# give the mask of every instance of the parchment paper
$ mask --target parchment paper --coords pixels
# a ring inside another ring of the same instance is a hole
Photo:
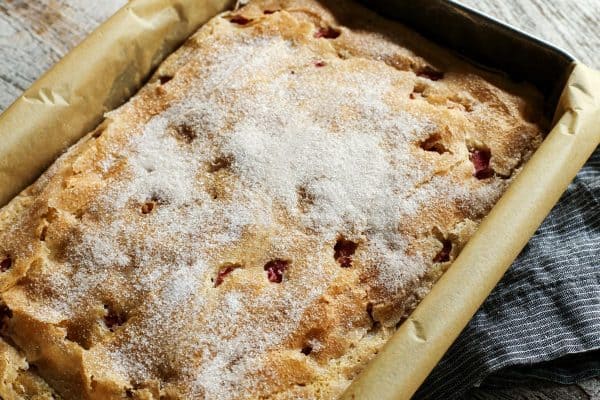
[[[576,63],[558,106],[553,129],[450,268],[374,360],[343,395],[342,399],[407,399],[412,395],[467,323],[507,269],[600,141],[600,73]],[[227,0],[134,0],[112,17],[40,79],[0,116],[0,207],[36,178],[64,150],[100,122],[103,113],[118,106],[133,94],[157,65],[202,23],[229,5]]]

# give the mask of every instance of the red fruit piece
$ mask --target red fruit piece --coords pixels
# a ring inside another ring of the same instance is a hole
[[[241,268],[241,265],[237,264],[227,264],[223,266],[222,266],[220,270],[219,270],[215,279],[214,287],[216,287],[223,283],[225,277],[231,273],[234,269]]]
[[[331,27],[322,27],[317,30],[314,35],[315,38],[334,39],[340,36],[341,32],[338,30]]]
[[[452,242],[449,240],[443,240],[442,243],[443,247],[442,248],[433,259],[434,262],[446,262],[450,260],[450,255],[452,248]]]
[[[283,274],[285,270],[286,270],[290,263],[289,261],[280,259],[276,259],[270,261],[265,264],[264,269],[267,273],[267,277],[270,282],[277,283],[281,283],[283,279]]]
[[[245,17],[241,15],[237,15],[230,18],[230,22],[240,25],[245,25],[252,21],[252,20]]]
[[[334,247],[334,258],[342,267],[347,268],[351,266],[352,260],[352,256],[355,252],[358,246],[358,244],[352,241],[341,238],[339,238]]]
[[[417,71],[416,74],[417,76],[422,77],[435,81],[442,79],[444,77],[444,73],[436,70],[428,66],[425,66]]]
[[[470,159],[474,167],[474,171],[473,175],[478,179],[483,179],[490,178],[494,173],[493,169],[490,166],[491,152],[486,149],[477,149],[470,152]]]
[[[11,268],[12,266],[12,259],[10,256],[6,256],[1,262],[0,260],[0,272],[5,272]]]
[[[324,61],[317,61],[314,63],[315,67],[322,67],[326,66],[326,62]]]

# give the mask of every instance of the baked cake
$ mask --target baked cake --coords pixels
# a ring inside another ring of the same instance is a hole
[[[256,1],[213,18],[162,64],[150,81],[127,104],[107,114],[104,122],[58,159],[41,178],[0,211],[0,286],[1,294],[0,393],[3,399],[333,399],[341,394],[444,272],[542,139],[540,120],[541,96],[531,87],[473,66],[410,31],[355,4],[309,0]]]

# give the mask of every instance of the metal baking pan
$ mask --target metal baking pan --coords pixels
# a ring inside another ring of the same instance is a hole
[[[439,45],[453,50],[477,65],[507,74],[512,80],[529,82],[539,89],[546,99],[545,106],[546,113],[552,114],[556,108],[560,94],[565,85],[575,59],[565,51],[484,14],[453,1],[443,0],[430,0],[416,1],[399,0],[393,1],[373,0],[361,2],[385,17],[396,20],[418,32]]]

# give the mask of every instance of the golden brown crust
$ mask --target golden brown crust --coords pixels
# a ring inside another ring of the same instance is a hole
[[[61,157],[38,181],[0,211],[1,301],[11,312],[3,321],[2,334],[20,351],[7,347],[12,358],[0,369],[11,383],[21,365],[33,365],[50,386],[67,399],[289,398],[336,398],[374,355],[452,261],[541,139],[538,94],[530,88],[478,70],[404,28],[352,4],[309,0],[271,1],[263,0],[211,20],[160,66],[151,82],[124,106],[108,114],[105,122]]]
[[[51,400],[60,398],[51,387],[33,371],[30,368],[30,366],[22,355],[10,345],[3,340],[0,340],[0,392],[3,400]]]

